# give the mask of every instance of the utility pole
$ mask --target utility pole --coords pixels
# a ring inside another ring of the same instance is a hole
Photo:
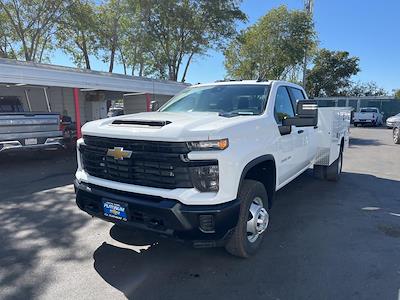
[[[308,58],[308,50],[306,46],[304,55],[303,74],[303,86],[305,89],[306,83],[307,70]],[[312,18],[313,14],[314,0],[304,0],[304,9],[307,14]]]

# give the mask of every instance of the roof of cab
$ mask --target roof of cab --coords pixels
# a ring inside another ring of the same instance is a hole
[[[296,84],[290,82],[279,80],[229,80],[225,81],[219,81],[207,83],[201,83],[192,85],[191,88],[194,87],[210,86],[223,85],[250,85],[248,84],[255,85],[271,85],[275,83],[279,83],[291,86],[294,86],[302,88],[302,87]]]

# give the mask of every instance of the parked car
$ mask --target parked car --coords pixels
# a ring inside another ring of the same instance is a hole
[[[91,215],[122,226],[140,228],[182,240],[191,241],[195,247],[224,246],[229,253],[241,257],[247,257],[255,253],[259,247],[270,220],[269,216],[276,192],[312,166],[318,178],[337,181],[341,174],[344,150],[348,144],[350,113],[349,108],[318,108],[316,101],[308,100],[303,88],[292,83],[280,81],[239,81],[203,84],[190,87],[176,96],[155,112],[140,113],[86,123],[82,128],[83,138],[78,140],[78,168],[75,181],[76,201],[79,208]]]
[[[63,134],[60,128],[60,115],[55,113],[30,112],[24,111],[23,107],[18,97],[11,96],[7,97],[0,97],[0,152],[8,152],[20,150],[34,150],[54,148],[64,148],[63,138]]]
[[[113,107],[111,108],[110,108],[107,114],[107,117],[113,117],[117,116],[124,115],[124,109],[120,107]]]
[[[378,108],[372,107],[368,107],[366,108],[361,108],[359,112],[354,113],[353,120],[354,126],[356,127],[359,125],[363,126],[366,125],[375,126],[379,126],[383,125],[383,113],[380,112]]]
[[[388,118],[387,117],[386,124],[387,128],[391,129],[392,128],[393,128],[396,123],[400,122],[400,113],[399,113],[395,115]]]
[[[393,124],[393,140],[395,144],[400,144],[400,122]]]

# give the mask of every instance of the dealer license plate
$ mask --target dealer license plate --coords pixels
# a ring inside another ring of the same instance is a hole
[[[117,219],[123,221],[127,221],[128,217],[127,216],[127,205],[125,204],[116,203],[111,201],[104,201],[103,204],[103,210],[104,216]]]

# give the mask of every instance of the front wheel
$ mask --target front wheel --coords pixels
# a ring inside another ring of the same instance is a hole
[[[393,131],[393,140],[395,144],[400,144],[400,127],[396,127]]]
[[[225,246],[226,250],[231,254],[239,257],[246,258],[254,254],[259,248],[263,238],[264,232],[267,228],[269,223],[268,202],[268,198],[266,190],[262,183],[254,180],[244,180],[243,184],[239,192],[239,200],[241,201],[239,219],[237,225],[234,230],[232,235]]]

